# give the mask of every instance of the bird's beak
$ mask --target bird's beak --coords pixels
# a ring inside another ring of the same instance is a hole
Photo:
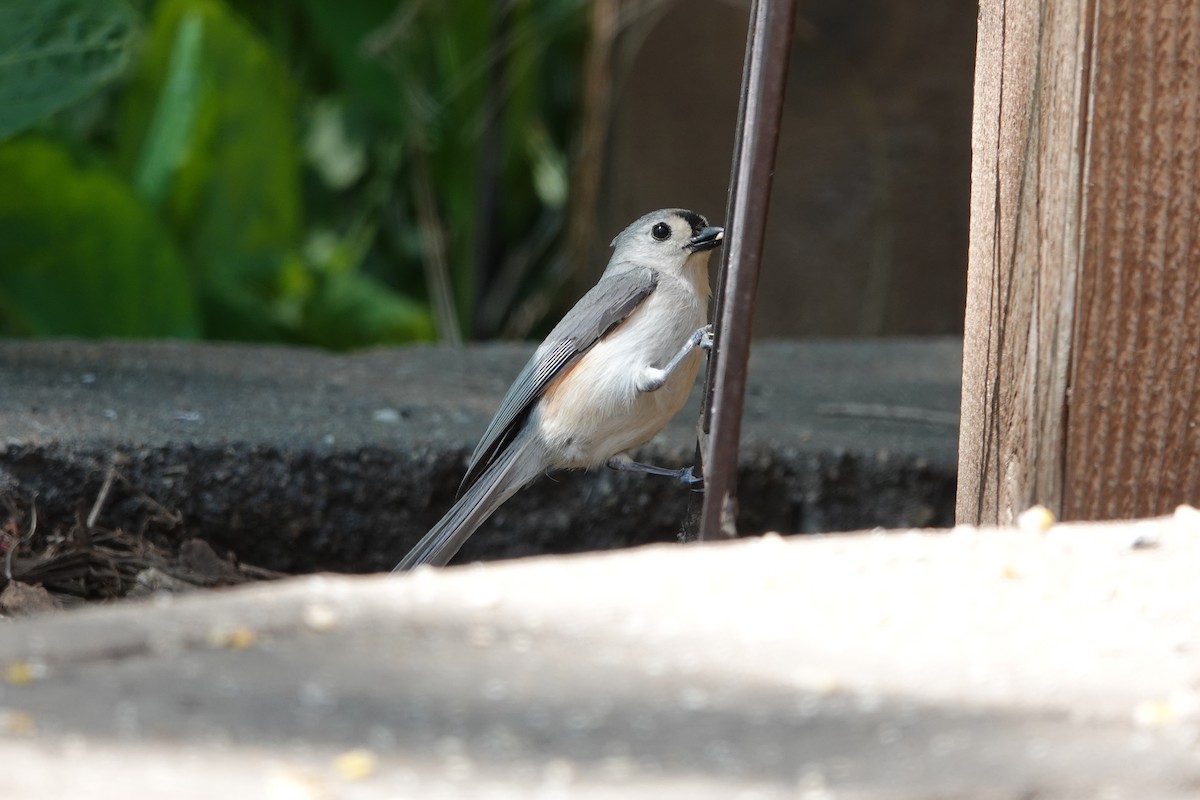
[[[722,243],[724,236],[724,229],[716,226],[710,226],[702,229],[689,239],[687,243],[686,248],[692,251],[702,251],[715,248]]]

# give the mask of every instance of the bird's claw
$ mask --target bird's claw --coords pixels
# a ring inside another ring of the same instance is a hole
[[[703,492],[705,480],[703,476],[699,476],[695,474],[693,465],[679,470],[677,477],[679,481],[695,492]]]

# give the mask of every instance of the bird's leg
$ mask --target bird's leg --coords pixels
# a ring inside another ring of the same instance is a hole
[[[713,342],[713,328],[711,324],[699,328],[688,338],[680,349],[663,368],[649,366],[645,367],[639,376],[636,384],[638,391],[645,392],[655,391],[663,386],[670,375],[691,352],[698,347],[704,350],[712,349]]]
[[[607,467],[617,471],[639,472],[673,478],[690,487],[697,488],[703,485],[703,478],[695,475],[692,466],[679,469],[671,469],[635,462],[628,454],[621,453],[607,460]]]

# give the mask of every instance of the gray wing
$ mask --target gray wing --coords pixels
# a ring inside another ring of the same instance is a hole
[[[658,277],[653,269],[628,269],[605,275],[563,318],[544,341],[513,383],[475,450],[459,491],[463,492],[475,483],[490,464],[494,462],[517,434],[532,408],[551,381],[574,363],[601,338],[626,318],[657,287]]]

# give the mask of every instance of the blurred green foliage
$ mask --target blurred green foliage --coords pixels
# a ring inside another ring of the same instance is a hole
[[[122,178],[101,163],[78,163],[61,145],[31,136],[0,146],[0,265],[0,314],[7,332],[21,335],[140,336],[196,336],[200,328],[187,271],[168,233]]]
[[[585,27],[583,0],[17,0],[0,2],[0,334],[209,338],[307,343],[341,348],[442,337],[490,335],[508,327],[522,298],[544,290],[567,194],[567,157],[576,119],[578,73]]]

